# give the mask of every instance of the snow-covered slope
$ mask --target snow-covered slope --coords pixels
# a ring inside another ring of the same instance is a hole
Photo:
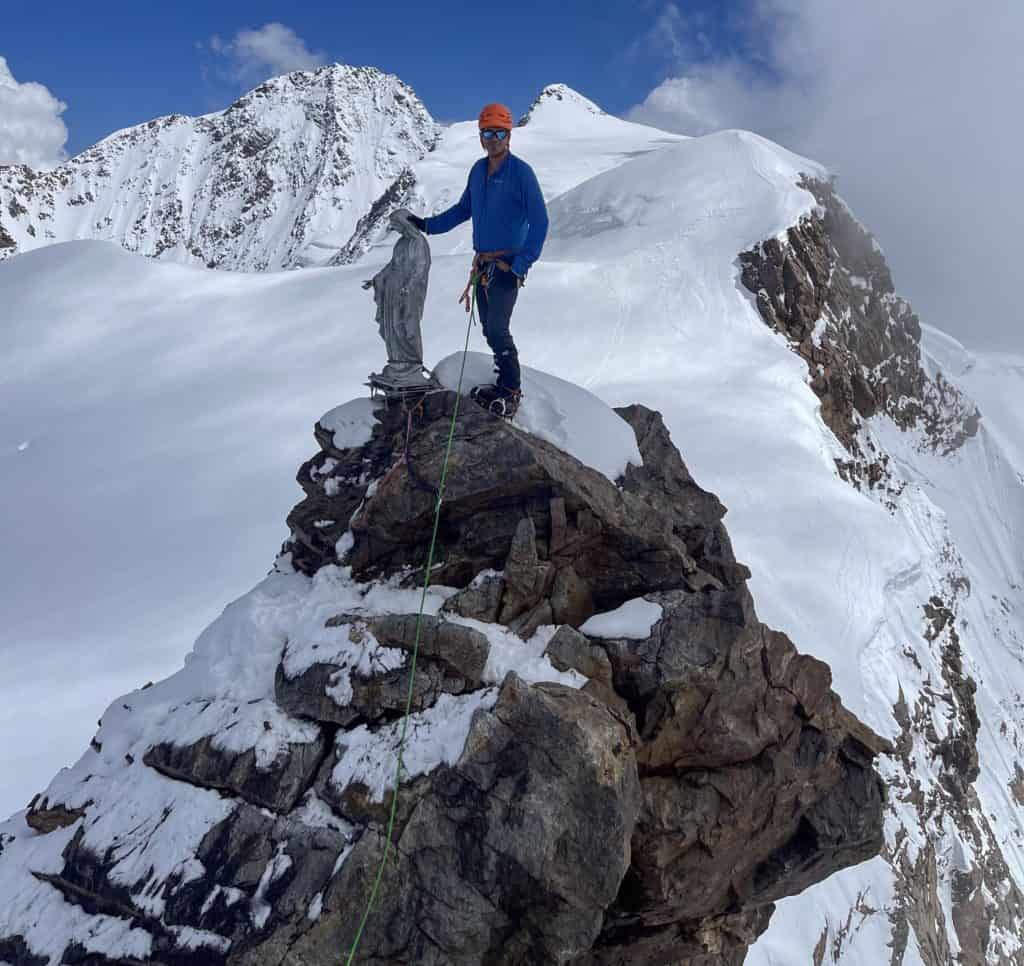
[[[686,138],[608,115],[589,100],[564,85],[552,85],[543,89],[511,135],[511,149],[532,163],[546,200],[551,200],[583,182],[630,159],[681,141]],[[337,245],[316,244],[305,250],[301,259],[303,265],[348,264],[363,256],[374,244],[380,244],[388,232],[387,215],[397,207],[407,207],[415,213],[427,215],[440,212],[457,201],[466,186],[469,168],[481,155],[477,121],[455,123],[443,130],[435,149],[405,171],[364,216],[351,240],[337,252]],[[437,251],[469,251],[471,244],[471,226],[467,223],[434,243]]]
[[[935,364],[966,389],[979,405],[989,433],[1017,470],[1024,472],[1024,408],[1020,405],[1024,395],[1024,356],[969,351],[953,338],[927,325],[924,329],[924,343]]]
[[[1024,399],[1017,360],[970,354],[943,333],[925,329],[925,364],[973,393],[984,413],[978,435],[952,454],[938,455],[921,432],[901,432],[887,419],[871,420],[868,433],[891,461],[900,492],[891,507],[893,536],[903,540],[907,566],[891,571],[882,584],[889,602],[863,631],[867,644],[860,659],[867,702],[894,715],[897,754],[880,768],[891,789],[884,858],[840,874],[806,895],[785,902],[748,962],[760,966],[790,962],[793,948],[833,950],[836,962],[870,963],[888,943],[895,946],[900,964],[1024,962],[1020,913],[1024,844],[1024,615],[1022,529],[1024,525],[1024,474],[1021,470],[1019,407]],[[842,566],[877,566],[868,548],[847,555]]]
[[[349,239],[366,208],[412,163],[428,152],[439,130],[413,91],[397,78],[374,69],[335,65],[308,72],[295,72],[265,82],[220,113],[195,118],[173,115],[120,131],[50,172],[36,172],[24,166],[0,167],[0,258],[46,244],[78,239],[112,240],[130,251],[188,263],[240,270],[277,269],[291,265],[306,245],[319,238],[339,247]]]
[[[869,418],[862,432],[890,460],[886,487],[862,490],[841,478],[835,463],[850,456],[823,421],[805,361],[763,321],[739,278],[738,256],[820,210],[800,175],[824,176],[819,167],[745,131],[681,140],[630,125],[590,156],[564,134],[615,121],[586,109],[545,129],[543,103],[513,136],[513,148],[534,164],[551,197],[551,236],[516,309],[514,328],[523,361],[587,387],[613,405],[639,400],[660,410],[698,483],[722,497],[738,559],[749,565],[759,617],[829,664],[844,703],[896,745],[885,772],[890,784],[886,854],[783,904],[750,960],[760,966],[807,962],[874,963],[1021,962],[1020,894],[1024,886],[1024,777],[1019,760],[1024,728],[1024,584],[1019,365],[971,355],[936,333],[926,331],[924,363],[979,397],[982,429],[946,456],[934,451],[918,426],[900,430],[886,414]],[[303,453],[311,418],[353,395],[382,354],[369,296],[358,287],[390,254],[377,246],[355,267],[266,276],[240,276],[142,260],[97,242],[30,252],[0,265],[0,282],[12,321],[3,329],[6,403],[0,414],[6,588],[13,590],[4,627],[19,683],[3,686],[4,731],[28,758],[2,805],[16,808],[76,749],[100,698],[164,673],[227,596],[241,592],[265,572],[295,491],[288,481]],[[432,363],[461,345],[467,320],[455,302],[466,280],[468,241],[464,230],[431,240],[435,256],[424,326],[426,357]],[[471,124],[453,126],[415,171],[422,202],[439,207],[460,192],[474,151]],[[64,742],[41,733],[53,679],[71,666],[75,683]],[[597,166],[573,180],[577,164]]]
[[[512,151],[527,159],[536,170],[546,199],[551,200],[596,175],[615,167],[632,158],[681,141],[685,138],[619,119],[602,111],[594,104],[563,85],[552,85],[543,90],[511,136]],[[430,211],[441,210],[456,201],[465,187],[469,167],[481,156],[477,125],[474,121],[454,124],[444,131],[436,150],[412,167],[419,185],[415,198]]]

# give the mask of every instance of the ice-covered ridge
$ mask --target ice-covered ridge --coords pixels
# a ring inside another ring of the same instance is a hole
[[[571,97],[567,94],[560,100],[550,96],[539,101],[536,112],[527,125],[513,129],[510,150],[529,162],[536,172],[545,198],[551,200],[598,174],[614,168],[633,158],[685,140],[683,136],[623,120],[605,113],[578,95]],[[481,155],[477,121],[455,123],[444,129],[434,150],[412,166],[416,182],[409,206],[428,215],[455,203],[465,186],[469,168]],[[471,245],[468,225],[444,236],[435,236],[431,240],[434,251],[467,251]]]

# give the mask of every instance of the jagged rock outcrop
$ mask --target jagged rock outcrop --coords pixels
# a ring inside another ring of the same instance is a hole
[[[808,366],[811,387],[821,400],[822,418],[852,456],[840,462],[839,469],[849,480],[874,486],[887,480],[886,458],[861,431],[862,421],[883,412],[902,429],[921,428],[934,451],[951,453],[977,433],[981,413],[940,371],[931,376],[922,367],[920,322],[907,301],[896,294],[890,270],[877,244],[827,182],[807,177],[800,184],[815,196],[820,210],[789,229],[785,243],[773,238],[740,255],[742,283],[754,296],[763,321],[786,337]]]
[[[394,716],[404,709],[412,683],[411,709],[419,711],[434,704],[441,693],[459,694],[481,688],[489,646],[486,637],[478,631],[427,615],[418,622],[415,615],[393,615],[366,621],[340,614],[328,620],[327,626],[343,626],[352,641],[365,640],[367,634],[384,646],[411,653],[415,645],[419,627],[418,658],[414,677],[406,664],[366,677],[355,677],[350,684],[350,692],[343,705],[330,696],[331,683],[344,668],[329,658],[306,661],[300,671],[290,673],[288,648],[276,676],[275,692],[279,705],[289,712],[319,721],[347,725],[357,721],[378,722]]]
[[[765,927],[772,900],[809,886],[835,869],[869,857],[880,848],[881,787],[870,761],[884,743],[847,714],[831,691],[829,669],[759,623],[722,523],[725,508],[693,482],[657,414],[637,405],[621,412],[636,432],[645,465],[629,468],[619,487],[546,443],[473,409],[460,414],[440,535],[438,582],[466,587],[450,598],[444,610],[514,627],[528,614],[550,624],[568,596],[580,603],[546,649],[558,668],[574,668],[589,678],[584,691],[624,722],[643,798],[631,831],[629,868],[586,943],[571,951],[572,963],[661,963],[740,962],[748,943]],[[404,416],[384,411],[371,439],[357,450],[337,450],[325,428],[316,430],[323,449],[298,474],[307,497],[289,517],[295,563],[310,572],[339,561],[368,577],[415,571],[425,557],[433,495],[416,485],[402,456],[406,429]],[[501,940],[456,936],[429,896],[398,884],[433,876],[417,866],[419,826],[409,824],[398,841],[405,864],[380,912],[380,922],[430,921],[427,934],[374,932],[367,961],[388,961],[386,950],[405,950],[396,962],[564,962],[570,947],[499,924]],[[590,613],[614,608],[641,593],[663,616],[642,639],[591,639],[575,630]],[[428,396],[408,447],[416,478],[436,481],[453,396]],[[351,925],[326,920],[299,940],[296,950],[337,948],[352,937]],[[492,902],[478,912],[505,924],[510,902],[460,859],[453,862]],[[347,520],[351,541],[315,525],[322,519]],[[465,757],[454,767],[456,786],[463,788]]]
[[[306,498],[291,512],[287,551],[250,617],[228,614],[231,642],[272,622],[282,642],[253,658],[272,679],[273,701],[186,700],[159,684],[124,703],[94,741],[95,760],[33,802],[26,819],[55,850],[34,872],[36,888],[54,890],[67,908],[121,937],[106,946],[68,927],[64,962],[313,966],[337,962],[352,944],[385,848],[384,831],[394,804],[394,840],[356,962],[424,966],[738,964],[768,922],[775,901],[880,852],[883,788],[871,762],[886,744],[844,709],[832,688],[829,669],[759,622],[723,523],[725,508],[692,480],[658,414],[638,405],[618,411],[633,429],[643,461],[614,482],[560,449],[471,405],[458,414],[432,578],[438,586],[422,619],[413,612],[432,525],[443,444],[457,397],[446,391],[427,396],[410,425],[401,410],[380,408],[362,443],[337,447],[333,431],[316,426],[321,449],[298,473]],[[0,932],[0,951],[16,966],[49,962],[28,925]],[[112,800],[92,768],[121,787],[137,826],[105,832]],[[405,732],[404,778],[394,801],[395,752]],[[417,636],[420,642],[409,720],[402,723]]]
[[[914,821],[904,820],[884,854],[895,871],[896,893],[892,914],[895,957],[904,955],[912,929],[927,964],[990,962],[1018,964],[1024,961],[1020,947],[1006,942],[1004,937],[1018,935],[1024,917],[1024,897],[1007,867],[996,818],[983,809],[976,786],[980,770],[978,740],[982,725],[975,698],[978,684],[965,672],[957,612],[963,607],[970,588],[954,568],[942,595],[935,595],[923,605],[924,639],[927,643],[938,678],[909,702],[901,692],[893,714],[901,730],[894,744],[899,772],[889,777],[892,806],[910,808]],[[938,832],[945,828],[954,829],[957,837],[980,859],[953,869],[949,887],[942,882],[940,851],[945,845]],[[926,831],[918,848],[910,848],[910,837],[919,828]],[[933,763],[929,774],[917,764],[923,754]],[[958,564],[955,553],[947,547],[949,564]],[[935,722],[942,720],[945,734],[939,735]],[[948,917],[943,907],[947,900],[950,908]],[[959,947],[955,955],[950,950],[954,943]]]
[[[319,732],[312,741],[289,745],[268,767],[257,767],[255,750],[247,750],[240,754],[219,750],[211,737],[205,737],[192,744],[181,745],[170,742],[154,745],[144,757],[144,763],[170,778],[186,781],[204,787],[225,791],[258,805],[282,813],[290,811],[307,789],[324,755],[324,741]]]
[[[700,489],[684,469],[630,471],[620,491],[597,471],[577,462],[544,440],[509,429],[495,431],[492,417],[471,410],[462,412],[450,463],[445,515],[436,556],[442,562],[433,580],[462,588],[482,572],[503,567],[522,520],[533,521],[537,556],[552,564],[552,579],[570,570],[587,583],[595,608],[606,611],[639,594],[685,585],[693,589],[734,583],[749,575],[735,560],[721,521],[724,510],[715,498]],[[422,566],[432,531],[433,492],[409,482],[408,464],[421,480],[439,480],[454,393],[427,396],[404,460],[405,417],[387,416],[364,448],[338,451],[323,426],[316,429],[323,450],[300,470],[298,480],[308,496],[288,516],[294,564],[308,574],[337,561],[337,541],[349,530],[355,541],[346,558],[356,576],[369,578]],[[536,606],[544,598],[543,587],[532,595],[522,587],[518,596]],[[658,437],[640,414],[646,436]],[[524,548],[512,561],[534,552]],[[494,506],[502,512],[477,512]],[[701,567],[692,553],[701,552]]]

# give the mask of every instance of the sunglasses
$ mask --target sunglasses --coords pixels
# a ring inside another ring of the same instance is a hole
[[[488,141],[496,138],[500,141],[505,141],[508,137],[510,132],[504,129],[485,129],[480,131],[480,135],[483,140]]]

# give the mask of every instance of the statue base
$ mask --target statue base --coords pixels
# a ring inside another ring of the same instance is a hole
[[[388,398],[400,398],[439,390],[441,386],[434,378],[432,374],[420,364],[389,363],[381,373],[370,373],[367,384],[371,390],[371,396],[381,394]]]

